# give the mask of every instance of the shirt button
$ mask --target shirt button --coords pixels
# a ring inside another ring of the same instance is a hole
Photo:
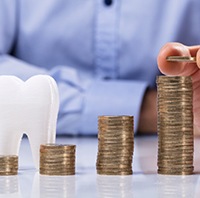
[[[113,1],[111,0],[104,0],[105,5],[109,6],[112,5]]]

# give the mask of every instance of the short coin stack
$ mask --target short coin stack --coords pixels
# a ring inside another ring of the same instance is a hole
[[[193,97],[192,92],[192,82],[191,77],[177,76],[174,77],[164,76],[157,77],[158,97],[158,174],[177,175],[188,175],[193,173],[193,153],[194,149],[193,140],[193,108],[192,103]]]
[[[1,176],[5,175],[3,176],[10,175],[17,175],[18,171],[18,156],[14,155],[1,155],[0,158],[0,174]]]
[[[75,173],[75,158],[76,146],[74,145],[65,145],[51,144],[47,144],[45,145],[41,145],[40,148],[40,174],[47,175],[74,175]]]
[[[133,120],[133,116],[98,116],[98,152],[96,166],[98,174],[105,175],[128,175],[132,174],[132,160],[134,144]]]

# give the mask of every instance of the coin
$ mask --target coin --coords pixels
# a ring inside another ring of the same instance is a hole
[[[40,148],[40,174],[49,175],[74,175],[75,173],[75,156],[76,146],[74,145],[69,145],[47,144],[45,145],[41,145]]]
[[[75,175],[75,171],[74,170],[70,171],[71,170],[64,171],[60,171],[52,170],[54,171],[49,170],[51,171],[45,170],[40,169],[40,174],[45,175],[49,175],[62,176],[71,175]]]
[[[171,175],[189,175],[193,174],[193,169],[192,168],[189,170],[180,170],[182,169],[177,170],[173,170],[169,169],[169,170],[162,169],[158,169],[158,174]]]
[[[124,171],[117,171],[103,170],[98,170],[97,168],[97,173],[101,175],[132,175],[133,174],[132,170]]]
[[[196,63],[196,57],[184,56],[169,56],[165,59],[168,61],[173,62],[185,62]]]
[[[183,76],[158,76],[156,81],[157,81],[158,98],[157,102],[158,108],[158,124],[157,128],[158,132],[158,162],[157,162],[159,174],[179,175],[192,174],[193,172],[193,156],[194,152],[193,131],[193,125],[192,88],[192,82],[191,77]],[[179,61],[183,61],[183,59],[179,59]]]
[[[14,155],[0,155],[0,175],[2,176],[6,175],[4,176],[9,175],[17,175],[18,171],[18,156]]]
[[[98,116],[98,151],[96,164],[97,174],[114,175],[127,175],[132,174],[132,162],[133,150],[134,138],[134,134],[133,127],[134,129],[133,120],[133,116]]]

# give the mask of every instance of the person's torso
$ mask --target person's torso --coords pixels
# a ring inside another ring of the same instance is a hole
[[[19,58],[35,65],[51,69],[55,66],[62,65],[66,65],[85,72],[89,72],[94,75],[101,78],[109,78],[145,80],[152,82],[158,72],[156,61],[157,55],[160,49],[166,42],[177,41],[187,44],[197,44],[192,28],[195,24],[190,23],[193,19],[193,15],[189,15],[193,10],[193,4],[188,0],[170,0],[166,1],[156,0],[139,1],[125,0],[113,0],[111,5],[106,5],[104,0],[89,0],[85,1],[77,0],[72,1],[68,0],[45,0],[41,1],[35,0],[21,0],[19,6],[18,31],[15,55]]]

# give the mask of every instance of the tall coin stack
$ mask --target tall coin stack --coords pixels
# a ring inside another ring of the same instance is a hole
[[[162,76],[157,77],[158,99],[158,164],[158,174],[177,175],[188,175],[193,173],[193,153],[194,149],[193,140],[193,108],[192,104],[193,96],[192,85],[192,81],[191,77],[184,77],[176,76],[174,77]]]
[[[132,175],[132,160],[134,144],[133,118],[133,116],[98,116],[98,152],[96,166],[98,174],[105,175]]]
[[[65,145],[51,144],[47,144],[45,145],[41,145],[40,148],[40,174],[47,175],[74,175],[75,173],[75,156],[76,146],[74,145]]]
[[[18,156],[14,155],[1,155],[0,158],[0,175],[2,176],[13,175],[17,175],[18,171]]]

